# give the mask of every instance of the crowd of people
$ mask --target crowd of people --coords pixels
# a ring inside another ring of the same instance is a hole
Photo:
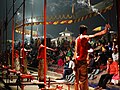
[[[89,79],[94,79],[98,74],[104,70],[108,70],[106,71],[110,73],[108,73],[104,75],[102,75],[100,80],[98,84],[99,88],[106,88],[106,85],[107,84],[104,84],[105,86],[100,86],[103,85],[103,79],[106,77],[111,76],[106,80],[105,78],[106,83],[110,78],[111,81],[113,76],[115,76],[114,77],[118,75],[118,62],[119,56],[118,49],[117,38],[112,39],[110,42],[109,42],[103,35],[101,39],[94,41],[95,40],[94,37],[102,35],[106,33],[107,32],[103,33],[103,32],[92,35],[86,35],[86,31],[85,33],[84,30],[83,30],[77,38],[76,41],[70,41],[66,39],[64,39],[60,42],[61,41],[58,41],[59,43],[57,47],[54,42],[50,42],[52,43],[47,48],[47,65],[49,66],[53,65],[58,64],[59,67],[63,67],[64,65],[64,70],[62,79],[65,79],[69,81],[68,76],[68,75],[73,74],[74,74],[73,77],[77,76],[78,79],[76,79],[77,84],[84,84],[83,86],[79,86],[79,88],[84,88],[85,84],[85,81],[88,85],[87,77]],[[42,71],[44,66],[41,68],[41,64],[42,66],[44,61],[43,59],[44,55],[41,55],[41,51],[43,53],[40,48],[41,48],[41,45],[44,40],[39,38],[36,39],[31,41],[30,44],[29,44],[26,40],[24,44],[25,52],[26,56],[25,54],[26,59],[24,64],[26,65],[24,74],[25,73],[29,73],[28,69],[27,71],[27,66],[30,65],[34,67],[39,67],[38,69],[39,79],[41,82],[45,78],[41,77],[44,74],[39,71]],[[22,45],[19,41],[16,45],[15,43],[15,64],[16,70],[20,70],[20,63],[17,61],[21,61],[21,55]],[[116,63],[116,67],[114,70],[115,73],[111,73],[113,74],[111,75],[112,74],[108,71],[112,69],[108,67],[108,63],[110,65],[109,59]],[[7,64],[11,65],[12,53],[11,45],[9,43],[7,49],[9,61],[8,60],[9,63]],[[85,26],[81,26],[80,31],[81,29],[81,28],[86,30],[88,28]],[[106,31],[109,27],[109,25],[106,25]],[[81,42],[81,44],[75,44],[79,42]],[[78,56],[75,54],[78,53]],[[80,50],[77,48],[81,48]],[[75,70],[74,68],[75,66]],[[88,74],[87,72],[88,70]]]

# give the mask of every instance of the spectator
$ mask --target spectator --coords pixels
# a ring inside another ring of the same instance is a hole
[[[113,75],[117,75],[118,73],[118,63],[114,61],[113,60],[112,58],[108,58],[107,67],[106,74],[103,74],[100,78],[99,83],[98,81],[98,85],[96,89],[96,90],[105,89],[106,89],[106,85],[109,79],[110,80],[111,80],[113,76]]]
[[[58,66],[60,66],[60,67],[64,65],[64,61],[62,56],[60,56],[60,58],[58,60]]]
[[[114,47],[112,55],[113,61],[119,62],[118,61],[119,57],[119,54],[116,47],[115,49]]]
[[[70,82],[72,82],[70,81],[74,82],[75,76],[74,74],[73,76],[74,70],[73,72],[75,65],[72,59],[71,60],[71,56],[67,55],[69,56],[66,56],[66,61],[64,65],[64,69],[63,76],[60,80],[66,80]],[[69,77],[72,77],[71,81],[69,78],[68,78],[70,74],[73,74]],[[58,78],[58,80],[59,80],[59,79]]]
[[[66,79],[66,75],[70,75],[72,72],[73,74],[73,72],[75,65],[71,58],[71,56],[66,56],[66,62],[64,66],[64,68],[63,79]]]

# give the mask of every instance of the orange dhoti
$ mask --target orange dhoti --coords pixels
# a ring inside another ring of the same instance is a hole
[[[75,68],[76,74],[75,86],[75,90],[88,90],[88,75],[87,68],[87,64],[86,60],[80,60],[82,61],[78,61]]]

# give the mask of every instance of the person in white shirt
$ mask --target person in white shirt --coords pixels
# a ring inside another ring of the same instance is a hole
[[[64,64],[63,77],[62,76],[61,80],[66,80],[66,76],[71,74],[74,73],[74,69],[75,65],[73,59],[72,61],[71,56],[67,55],[66,58],[65,64]]]
[[[113,61],[119,62],[118,61],[119,57],[119,54],[116,47],[115,49],[114,47],[112,55]]]

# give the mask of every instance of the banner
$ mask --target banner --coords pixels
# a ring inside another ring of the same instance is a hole
[[[60,24],[70,24],[79,22],[85,20],[94,16],[95,16],[99,15],[95,12],[90,12],[92,13],[89,13],[86,15],[75,18],[74,17],[73,15],[69,15],[69,14],[66,15],[62,14],[64,15],[53,16],[49,16],[48,15],[46,24],[51,24],[55,25]],[[104,6],[103,8],[105,9],[100,8],[102,9],[98,11],[101,13],[102,15],[102,13],[106,13],[108,11],[112,9],[113,5],[112,1],[108,6]],[[32,23],[34,25],[42,25],[43,24],[42,19],[44,17],[38,16],[33,18],[35,21],[36,19],[36,21]],[[26,18],[25,21],[25,26],[31,26],[31,21],[30,23],[29,21],[31,20],[28,20],[32,18]],[[18,21],[16,27],[16,29],[20,28],[24,25],[22,25],[22,21]],[[98,6],[101,6],[102,3],[104,3],[103,1],[100,5],[99,3]],[[107,0],[106,1],[107,3]]]

